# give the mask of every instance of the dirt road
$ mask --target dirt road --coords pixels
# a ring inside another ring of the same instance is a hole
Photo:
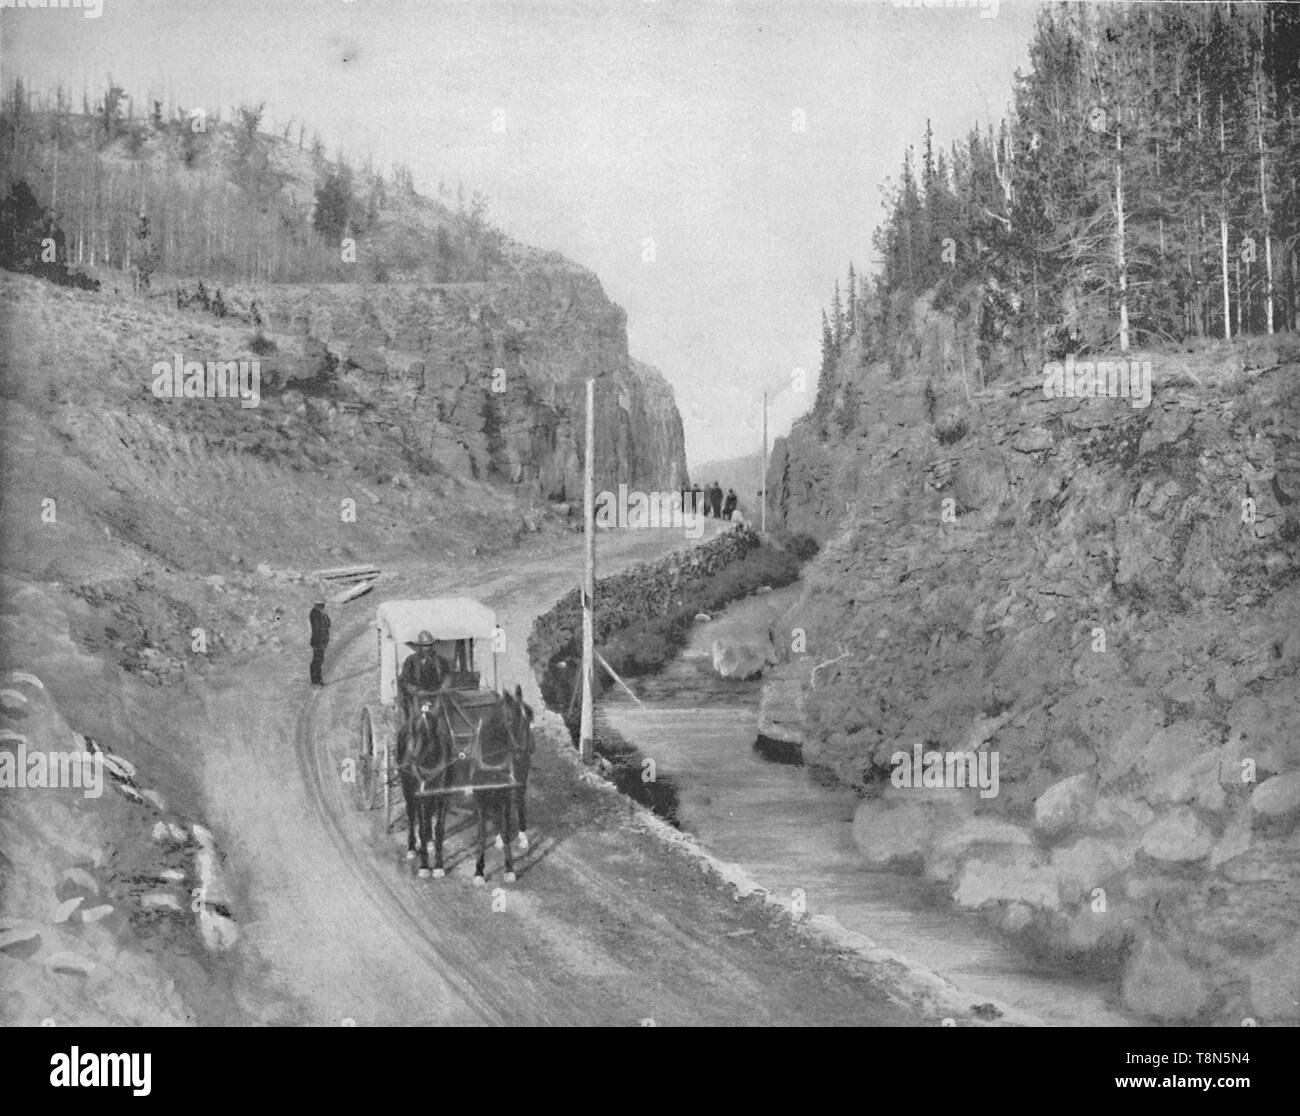
[[[325,690],[313,691],[306,683],[306,657],[253,663],[208,697],[203,725],[205,804],[240,890],[250,981],[263,989],[243,1005],[256,1016],[313,1024],[641,1024],[904,1024],[921,1021],[889,999],[883,985],[792,930],[761,904],[739,901],[689,859],[632,824],[622,800],[579,779],[547,717],[530,783],[531,850],[520,865],[518,883],[505,885],[500,852],[489,850],[487,887],[472,887],[471,814],[449,819],[449,875],[443,880],[419,880],[404,855],[405,833],[383,836],[381,812],[361,813],[340,773],[343,760],[355,754],[358,711],[375,693],[374,595],[338,610]],[[509,641],[502,672],[506,683],[522,682],[529,701],[540,711],[540,697],[525,658],[532,619],[572,586],[581,555],[576,542],[543,559],[520,559],[471,583],[463,577],[419,580],[407,574],[383,593],[388,597],[470,593],[496,607]],[[603,537],[602,574],[665,551],[683,540],[655,533]],[[264,992],[269,980],[277,1007],[268,1013]]]

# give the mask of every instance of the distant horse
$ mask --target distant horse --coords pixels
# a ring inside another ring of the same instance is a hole
[[[418,693],[398,742],[398,765],[408,816],[408,859],[419,856],[419,876],[440,878],[444,875],[443,854],[446,815],[451,797],[462,795],[471,800],[476,813],[478,854],[474,879],[476,886],[484,884],[487,816],[494,813],[500,834],[508,834],[511,804],[521,807],[522,795],[517,800],[520,760],[526,773],[532,733],[526,731],[532,715],[521,716],[518,706],[523,702],[502,696],[487,703],[467,699],[445,685],[439,691]],[[516,881],[510,841],[503,841],[506,883]],[[435,856],[432,871],[427,860],[431,824]]]

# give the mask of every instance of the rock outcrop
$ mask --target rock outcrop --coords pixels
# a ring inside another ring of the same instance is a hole
[[[327,366],[357,381],[363,394],[376,399],[396,396],[406,402],[406,442],[413,441],[428,459],[456,474],[512,483],[543,497],[566,501],[581,497],[586,379],[595,378],[597,488],[673,492],[686,477],[683,430],[670,387],[657,370],[628,356],[625,313],[607,298],[595,276],[555,256],[538,254],[509,279],[478,283],[438,284],[427,282],[234,288],[229,298],[236,309],[256,301],[284,351],[262,358],[270,389],[298,385],[303,374]],[[301,386],[310,393],[312,379],[302,379]]]
[[[1151,354],[1154,390],[1149,408],[1110,398],[1046,399],[1039,375],[984,389],[926,377],[927,370],[953,366],[950,335],[935,327],[902,377],[851,348],[814,412],[775,448],[768,479],[780,523],[828,541],[804,575],[809,586],[798,613],[808,648],[767,684],[764,718],[866,795],[853,831],[869,863],[910,866],[948,884],[955,904],[979,911],[1025,944],[1068,964],[1109,967],[1128,1007],[1156,1019],[1280,1022],[1300,1020],[1294,962],[1300,940],[1300,698],[1300,366],[1284,340],[1250,353],[1227,349],[1191,361]],[[890,785],[894,754],[917,745],[937,751],[996,752],[1001,760],[998,795]],[[803,715],[794,726],[790,688],[799,690]],[[964,798],[961,810],[937,803],[947,793]]]

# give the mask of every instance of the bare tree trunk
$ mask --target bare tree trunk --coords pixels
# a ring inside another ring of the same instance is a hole
[[[1235,262],[1235,275],[1236,305],[1235,309],[1236,319],[1236,332],[1240,336],[1243,331],[1243,305],[1241,275],[1241,261],[1238,257]]]
[[[1125,243],[1125,234],[1122,150],[1122,129],[1117,121],[1116,130],[1116,147],[1117,151],[1116,168],[1117,253],[1120,306],[1120,344],[1121,352],[1127,353],[1129,349],[1129,326],[1127,296],[1127,277]]]
[[[1221,185],[1221,263],[1223,302],[1223,320],[1224,336],[1226,340],[1231,340],[1231,324],[1228,261],[1228,247],[1227,184],[1225,180]],[[1226,138],[1222,95],[1219,99],[1220,149],[1221,158],[1226,155]]]
[[[1226,210],[1226,190],[1223,201],[1224,208],[1221,212],[1221,264],[1223,307],[1223,327],[1225,340],[1231,340],[1231,322],[1228,256],[1228,224]]]
[[[1259,171],[1262,213],[1263,217],[1265,254],[1266,330],[1270,336],[1274,333],[1273,269],[1272,264],[1270,214],[1267,194],[1262,113],[1262,97],[1257,67],[1255,78],[1256,91],[1257,133],[1259,156]]]

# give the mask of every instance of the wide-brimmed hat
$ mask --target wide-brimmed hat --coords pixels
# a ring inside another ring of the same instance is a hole
[[[426,630],[422,630],[418,634],[415,641],[408,641],[405,645],[414,649],[433,647],[437,644],[431,633]]]

